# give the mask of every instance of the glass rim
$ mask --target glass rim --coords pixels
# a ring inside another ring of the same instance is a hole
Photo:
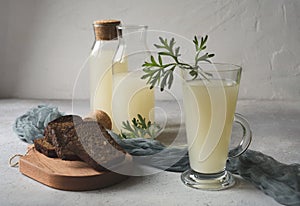
[[[242,66],[236,64],[228,63],[217,62],[215,63],[216,62],[208,63],[210,62],[207,62],[203,63],[198,63],[199,66],[204,65],[208,65],[212,66],[215,70],[208,70],[211,72],[224,72],[235,71],[242,70]],[[201,68],[205,70],[205,71],[209,69],[207,68]],[[220,68],[225,66],[229,66],[225,68]]]
[[[136,25],[130,24],[126,25],[127,24],[123,25],[119,25],[118,24],[117,29],[148,29],[148,26],[146,25]]]

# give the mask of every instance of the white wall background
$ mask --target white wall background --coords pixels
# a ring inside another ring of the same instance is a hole
[[[228,62],[242,65],[244,69],[240,93],[240,98],[254,99],[291,99],[300,100],[300,0],[186,0],[182,1],[166,0],[85,0],[0,0],[0,97],[41,98],[70,99],[72,95],[74,82],[79,69],[87,57],[94,39],[92,27],[92,20],[112,18],[119,19],[128,24],[146,24],[152,29],[168,31],[190,38],[195,34],[206,34],[210,35],[209,46],[210,50],[217,54],[215,61]],[[89,95],[82,93],[79,97],[83,98]]]

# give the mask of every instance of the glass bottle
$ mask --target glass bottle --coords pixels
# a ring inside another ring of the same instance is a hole
[[[115,132],[119,132],[122,128],[122,122],[127,121],[131,122],[131,120],[139,114],[146,118],[146,121],[154,121],[154,104],[155,106],[154,89],[150,90],[150,86],[146,84],[146,80],[141,79],[144,73],[142,69],[142,64],[150,57],[150,53],[146,44],[146,38],[147,26],[137,25],[125,25],[123,26],[117,26],[119,40],[119,44],[113,60],[113,90],[112,107],[114,124],[113,129]]]
[[[112,94],[112,61],[113,57],[118,45],[117,32],[116,26],[120,25],[120,21],[116,20],[101,20],[99,21],[95,21],[93,24],[95,36],[95,41],[89,59],[90,81],[90,110],[93,111],[98,109],[105,111],[111,118],[112,114],[111,108]]]

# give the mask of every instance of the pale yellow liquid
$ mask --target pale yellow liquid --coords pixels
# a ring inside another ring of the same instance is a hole
[[[213,80],[207,81],[195,80],[183,84],[184,91],[183,93],[187,136],[189,148],[189,157],[191,168],[200,173],[217,173],[223,171],[225,168],[227,158],[233,120],[235,111],[239,85],[233,81]]]
[[[101,51],[101,54],[92,54],[89,59],[90,73],[90,106],[91,110],[102,110],[106,112],[111,118],[112,114],[112,60],[114,54],[113,50],[109,51]]]
[[[149,89],[149,87],[143,79],[139,78],[144,74],[141,72],[134,72],[121,72],[113,74],[113,119],[116,127],[114,129],[115,132],[119,132],[122,128],[122,122],[127,120],[130,122],[135,117],[139,114],[146,118],[146,121],[154,121],[154,115],[152,111],[154,108],[155,103],[154,96],[154,91]]]

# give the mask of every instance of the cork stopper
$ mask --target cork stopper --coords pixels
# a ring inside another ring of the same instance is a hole
[[[116,39],[117,37],[117,30],[116,26],[120,25],[121,22],[118,20],[97,20],[96,22],[95,20],[93,24],[95,35],[96,40],[109,40]]]

